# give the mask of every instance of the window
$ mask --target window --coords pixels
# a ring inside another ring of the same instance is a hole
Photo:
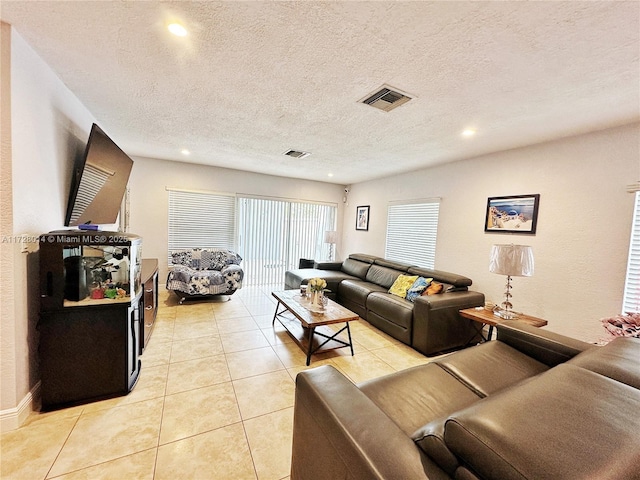
[[[305,258],[321,260],[328,258],[329,245],[324,242],[324,231],[335,230],[337,205],[306,202],[294,202],[278,199],[269,199],[227,194],[169,189],[169,252],[189,248],[225,248],[238,252],[243,259],[242,266],[245,274],[244,285],[283,285],[285,270],[298,267],[299,258]]]
[[[169,193],[168,246],[169,252],[189,248],[222,248],[236,250],[235,217],[235,209],[236,199],[234,195],[230,194],[177,190],[171,189]]]
[[[319,260],[328,258],[328,245],[323,242],[325,230],[335,230],[337,205],[333,204],[323,204],[248,197],[238,198],[239,253],[243,258],[243,266],[246,285],[283,285],[285,270],[298,267],[299,258],[306,258]]]
[[[439,209],[439,200],[426,200],[418,203],[406,203],[389,205],[388,210],[385,258],[392,260],[414,264],[418,266],[433,269],[435,264],[435,255]]]
[[[622,313],[629,312],[640,312],[640,192],[635,192],[635,205],[633,217],[626,277],[623,301]]]

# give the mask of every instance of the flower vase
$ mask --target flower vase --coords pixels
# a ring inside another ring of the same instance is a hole
[[[320,292],[318,291],[314,291],[312,297],[312,304],[314,307],[318,307],[321,305],[320,298]]]

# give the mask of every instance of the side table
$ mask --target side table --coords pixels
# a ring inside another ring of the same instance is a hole
[[[501,323],[507,324],[515,320],[523,322],[536,327],[543,327],[549,323],[545,320],[524,314],[519,314],[518,318],[513,320],[504,319],[494,314],[493,312],[482,307],[464,309],[459,311],[460,315],[464,317],[472,320],[481,324],[479,332],[484,341],[491,340],[493,332],[493,327]],[[482,336],[482,330],[485,325],[489,325],[489,329],[487,337]]]

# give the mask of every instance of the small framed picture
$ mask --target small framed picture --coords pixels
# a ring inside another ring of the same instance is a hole
[[[498,233],[536,234],[538,212],[540,196],[539,194],[495,197],[488,198],[487,205],[484,232]]]
[[[356,230],[362,230],[367,231],[369,224],[369,216],[370,206],[358,206],[356,213]]]

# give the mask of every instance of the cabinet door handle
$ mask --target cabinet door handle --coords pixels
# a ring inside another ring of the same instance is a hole
[[[153,289],[146,289],[145,292],[148,293],[152,293],[153,291]]]
[[[151,305],[150,305],[146,307],[145,306],[145,310],[150,310],[154,307]]]

